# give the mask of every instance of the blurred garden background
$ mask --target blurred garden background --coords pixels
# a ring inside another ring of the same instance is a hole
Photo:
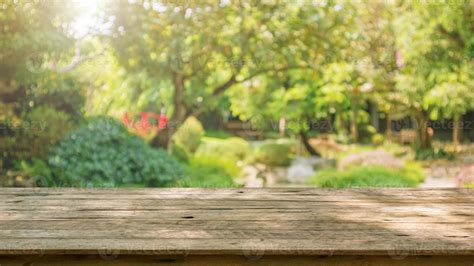
[[[333,188],[357,187],[474,187],[474,3],[469,0],[381,0],[367,1],[333,0],[48,0],[0,0],[0,186],[55,187],[208,187],[213,188],[302,186]]]

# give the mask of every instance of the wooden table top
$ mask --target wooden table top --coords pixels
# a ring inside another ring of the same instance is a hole
[[[341,190],[292,188],[278,189],[128,189],[92,190],[0,188],[0,255],[31,254],[96,254],[102,252],[126,254],[163,255],[169,254],[256,255],[414,255],[474,255],[474,189],[345,189]]]

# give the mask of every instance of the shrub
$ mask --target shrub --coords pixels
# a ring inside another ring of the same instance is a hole
[[[241,172],[234,161],[217,156],[195,156],[190,162],[186,169],[186,178],[178,181],[176,185],[179,187],[200,187],[215,188],[236,187],[240,187],[234,183],[233,178],[238,176]]]
[[[391,169],[378,166],[370,166],[355,168],[345,171],[338,171],[334,169],[323,170],[318,172],[314,177],[309,180],[310,184],[325,188],[351,188],[380,187],[415,187],[418,185],[420,178],[407,174],[408,168],[407,170],[401,169]]]
[[[291,145],[284,143],[278,143],[273,141],[269,142],[268,141],[259,145],[256,149],[254,156],[254,161],[270,166],[288,166],[291,161]]]
[[[65,186],[79,186],[90,185],[104,187],[111,187],[127,185],[143,185],[151,187],[164,186],[174,183],[184,173],[179,163],[173,158],[169,157],[165,151],[152,149],[140,138],[128,132],[121,122],[105,117],[100,117],[94,119],[85,126],[69,134],[52,152],[49,158],[49,163],[52,167],[56,183]]]
[[[26,116],[26,120],[32,125],[38,123],[39,128],[30,130],[26,133],[25,139],[31,148],[30,154],[33,156],[40,157],[46,156],[50,146],[55,144],[61,140],[67,132],[71,130],[73,127],[70,116],[66,113],[54,109],[46,106],[42,106],[34,109]]]
[[[229,133],[224,131],[208,130],[206,128],[205,134],[204,132],[205,137],[214,138],[225,139],[235,136]]]
[[[385,139],[384,135],[377,133],[373,135],[372,134],[371,140],[372,144],[378,146],[383,144],[385,140]]]
[[[376,149],[378,150],[373,150],[356,153],[351,154],[345,157],[340,159],[339,164],[339,169],[346,169],[357,166],[382,166],[390,168],[401,169],[404,165],[402,160],[394,156],[386,151],[382,149]]]
[[[43,106],[34,109],[30,112],[25,114],[24,119],[15,121],[16,126],[11,128],[7,126],[5,131],[6,135],[0,142],[0,147],[6,158],[12,161],[28,161],[34,158],[46,158],[49,148],[63,138],[66,132],[72,129],[73,125],[70,121],[70,116],[64,112],[58,111],[52,108]],[[10,163],[10,167],[14,164],[15,163]]]
[[[187,164],[189,161],[189,155],[187,151],[179,145],[174,143],[173,142],[172,150],[172,154],[174,158],[175,158],[181,163]]]
[[[193,117],[189,117],[184,123],[178,130],[173,137],[174,141],[188,152],[194,154],[198,148],[201,142],[201,139],[204,133],[204,130],[202,125],[197,118]]]
[[[31,183],[35,186],[43,187],[54,182],[53,177],[52,171],[49,165],[44,161],[40,159],[35,158],[29,163],[26,161],[21,161],[18,167],[19,171],[26,175]]]
[[[230,152],[238,158],[240,159],[244,159],[248,154],[250,149],[250,147],[249,143],[245,140],[241,138],[237,137],[232,137],[227,139],[226,138],[225,142],[229,152]]]
[[[376,134],[377,132],[376,128],[374,126],[366,124],[358,124],[359,134],[359,141],[363,142],[364,143],[370,143],[372,139],[372,136]]]
[[[420,183],[424,181],[426,176],[426,175],[425,171],[423,167],[419,162],[411,161],[407,161],[406,160],[404,168],[400,170],[404,175]]]
[[[444,149],[440,148],[417,148],[419,147],[415,148],[415,159],[418,160],[442,159],[446,159],[450,160],[454,159],[454,155],[451,153],[446,152]]]
[[[205,137],[207,138],[203,138],[203,141],[196,154],[200,156],[218,156],[227,157],[232,160],[242,160],[249,154],[250,148],[249,144],[246,140],[237,137],[233,137],[226,139],[209,138]]]

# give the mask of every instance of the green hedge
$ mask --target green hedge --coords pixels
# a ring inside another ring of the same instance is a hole
[[[184,123],[178,130],[173,137],[174,142],[178,145],[186,150],[187,152],[192,154],[195,153],[201,143],[201,139],[204,133],[204,130],[202,125],[197,118],[193,117],[189,117]]]
[[[365,167],[353,168],[346,171],[339,171],[335,169],[320,170],[315,176],[309,180],[309,184],[325,188],[355,188],[378,187],[416,187],[424,178],[424,173],[418,169],[412,169],[408,166],[403,169],[392,169],[379,166],[369,166]]]
[[[105,117],[100,117],[91,120],[87,125],[72,132],[58,145],[53,149],[48,161],[54,175],[54,184],[48,185],[110,187],[121,186],[135,186],[158,187],[173,184],[185,173],[178,162],[164,151],[151,148],[140,138],[128,132],[121,122]]]
[[[178,181],[175,186],[182,187],[194,187],[217,188],[240,187],[232,180],[240,174],[240,170],[237,166],[236,162],[231,160],[216,156],[195,156],[190,162],[186,169],[186,178]]]
[[[267,141],[255,147],[254,156],[253,161],[264,164],[270,166],[288,166],[291,162],[291,147],[292,147],[291,143],[281,143],[274,141]]]
[[[216,138],[204,137],[202,143],[196,154],[200,156],[212,156],[225,157],[231,160],[241,160],[245,159],[248,155],[250,151],[250,147],[249,143],[245,140],[241,138],[237,137],[233,137],[225,139],[220,139]]]

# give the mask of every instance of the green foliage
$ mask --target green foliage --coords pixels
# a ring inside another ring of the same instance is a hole
[[[425,180],[426,174],[423,167],[419,162],[411,161],[406,161],[403,169],[401,169],[402,173],[406,176],[421,183]]]
[[[61,140],[67,132],[75,127],[71,121],[71,116],[61,111],[45,106],[41,106],[34,109],[26,115],[25,122],[29,122],[32,125],[38,125],[36,129],[33,128],[27,131],[24,137],[25,145],[29,145],[32,149],[30,153],[33,156],[40,157],[44,157],[51,145],[55,144]]]
[[[48,174],[41,162],[32,158],[45,159],[48,149],[62,138],[65,133],[81,122],[86,111],[90,114],[115,114],[166,111],[171,123],[184,120],[190,114],[204,114],[210,110],[217,116],[232,114],[260,129],[277,132],[279,121],[286,121],[285,135],[336,133],[340,142],[349,143],[347,131],[351,130],[352,142],[361,140],[376,145],[385,145],[383,136],[375,132],[369,125],[367,105],[394,118],[412,117],[421,126],[425,120],[453,119],[457,121],[474,108],[473,71],[474,40],[471,1],[296,1],[191,1],[186,1],[185,7],[178,1],[121,1],[92,7],[93,3],[82,5],[79,0],[66,6],[59,1],[2,1],[0,15],[0,147],[3,169],[22,161],[24,171]],[[160,151],[152,150],[122,129],[108,133],[92,127],[79,129],[55,149],[49,161],[53,166],[53,180],[76,185],[79,181],[93,184],[102,182],[107,186],[127,184],[152,186],[172,184],[177,175],[173,171],[177,164]],[[192,155],[220,157],[235,161],[248,159],[250,145],[244,140],[209,131],[202,144],[203,128],[195,118],[189,118],[174,137],[173,156],[183,163],[189,163]],[[288,165],[291,155],[291,145],[267,142],[257,148],[254,156],[258,162],[270,165]],[[451,158],[451,154],[439,149],[416,149],[416,159]],[[83,37],[73,29],[84,22],[84,15],[95,22]],[[35,131],[24,126],[36,121],[44,122],[44,126]],[[313,121],[332,121],[331,127],[322,129]],[[420,138],[420,146],[429,147],[429,138]],[[401,155],[410,154],[397,147]],[[345,152],[334,148],[339,155]]]
[[[186,169],[187,178],[180,180],[175,184],[179,187],[194,187],[217,188],[225,188],[240,187],[232,180],[240,174],[240,170],[237,166],[235,161],[227,159],[217,155],[213,156],[200,156],[196,155],[190,162]]]
[[[383,144],[385,140],[385,139],[384,135],[377,133],[373,135],[372,134],[371,140],[372,144],[378,146]]]
[[[197,118],[193,117],[189,117],[179,129],[173,137],[174,141],[188,152],[192,154],[195,153],[201,143],[201,139],[204,133],[204,130],[202,125]]]
[[[204,136],[209,138],[213,138],[226,139],[232,137],[233,137],[233,135],[227,132],[223,131],[210,130],[206,130]]]
[[[189,161],[189,155],[187,151],[179,145],[174,143],[172,147],[172,153],[173,157],[177,159],[180,163],[187,164]]]
[[[355,188],[378,187],[416,187],[420,181],[421,178],[413,174],[409,174],[409,170],[399,170],[391,169],[380,166],[371,166],[367,167],[363,167],[350,169],[346,171],[337,171],[336,169],[320,170],[314,177],[310,179],[309,184],[325,188]]]
[[[26,100],[31,104],[38,107],[45,106],[51,107],[57,110],[67,114],[76,122],[80,122],[83,116],[83,109],[86,100],[84,94],[83,88],[85,84],[84,84],[74,76],[70,74],[65,74],[61,75],[56,73],[51,73],[43,76],[35,82],[35,87],[29,94]]]
[[[154,187],[165,186],[173,183],[183,175],[183,171],[179,164],[174,158],[170,158],[165,151],[152,149],[140,138],[129,133],[122,123],[113,119],[105,117],[101,117],[93,119],[85,126],[69,134],[52,152],[49,158],[49,163],[52,167],[56,185],[67,186],[89,186],[110,187],[142,184],[148,187]]]
[[[359,118],[357,122],[358,129],[360,137],[359,136],[359,141],[363,143],[371,143],[372,139],[372,136],[377,133],[376,129],[371,125],[368,124],[368,120],[369,116],[366,112],[362,112],[361,114],[360,112]]]
[[[275,141],[266,141],[256,147],[254,154],[254,159],[256,162],[264,164],[270,166],[288,166],[291,161],[291,145],[287,143],[279,143]]]
[[[50,147],[62,139],[65,134],[74,127],[69,115],[65,113],[46,106],[42,106],[33,109],[29,112],[24,114],[23,119],[13,120],[6,120],[7,130],[11,133],[2,139],[1,147],[4,154],[11,160],[30,160],[35,157],[38,158],[45,158]]]
[[[204,156],[221,156],[235,161],[242,160],[246,158],[250,151],[250,146],[248,142],[242,138],[234,137],[223,139],[204,137],[203,142],[197,151],[197,155]]]
[[[450,160],[454,159],[454,155],[453,154],[446,151],[442,148],[424,148],[416,147],[415,150],[415,159],[418,160],[423,160],[442,159],[446,159]]]
[[[35,158],[29,163],[26,161],[21,161],[19,166],[17,167],[21,172],[29,177],[31,182],[37,186],[41,187],[50,185],[54,183],[53,174],[51,169],[49,165],[45,161]]]

